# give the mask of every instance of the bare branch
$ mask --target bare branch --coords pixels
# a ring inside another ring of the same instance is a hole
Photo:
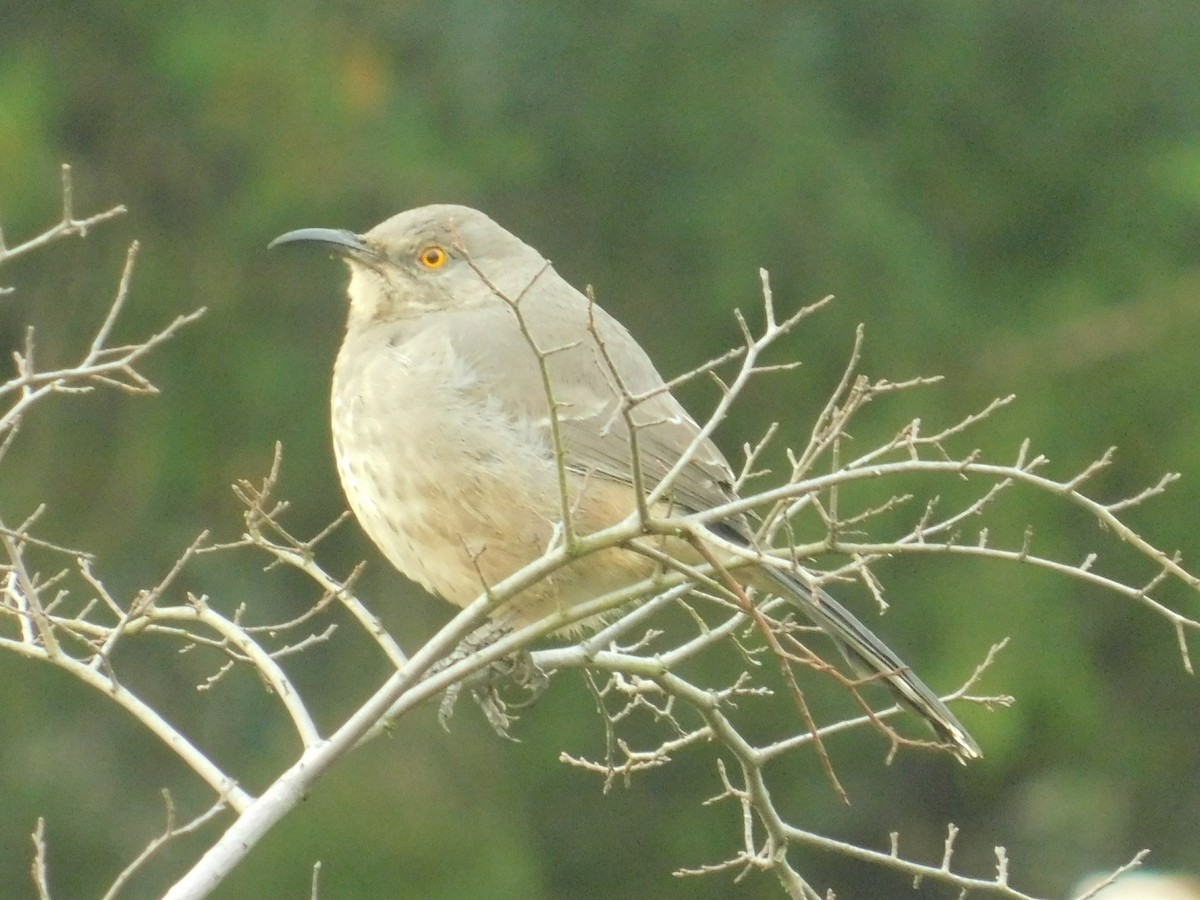
[[[108,210],[84,219],[75,219],[73,207],[73,186],[70,166],[65,164],[61,168],[62,186],[62,216],[58,223],[41,234],[15,246],[6,246],[2,233],[0,233],[0,265],[14,258],[39,249],[53,242],[69,236],[85,237],[92,227],[124,214],[127,209],[121,204]]]
[[[135,875],[166,845],[175,838],[194,832],[206,825],[227,809],[223,800],[219,800],[198,816],[182,825],[176,824],[176,814],[173,799],[168,791],[163,789],[162,793],[166,814],[166,824],[163,832],[149,843],[119,874],[101,900],[115,900]]]
[[[34,857],[31,869],[32,878],[38,893],[39,900],[50,900],[50,895],[46,865],[45,822],[40,816],[32,836],[34,847]]]
[[[738,344],[663,385],[638,394],[624,382],[592,300],[589,339],[615,393],[608,424],[628,434],[637,510],[602,532],[580,533],[572,522],[580,483],[603,476],[572,467],[562,429],[568,410],[553,382],[556,356],[576,346],[538,346],[526,315],[528,295],[548,266],[508,297],[476,270],[511,310],[539,368],[558,471],[562,521],[541,557],[482,593],[411,655],[356,593],[362,564],[340,579],[318,562],[324,540],[347,516],[305,538],[286,525],[289,503],[278,495],[283,449],[277,444],[266,477],[232,486],[243,507],[239,536],[215,542],[203,530],[155,584],[127,596],[107,587],[92,556],[40,537],[41,507],[13,527],[0,520],[0,650],[55,667],[126,711],[209,787],[209,808],[182,825],[165,790],[166,825],[120,873],[104,897],[113,900],[166,844],[231,814],[229,824],[165,894],[171,900],[208,895],[335,762],[448,691],[475,690],[507,724],[509,706],[496,681],[514,654],[525,654],[542,680],[577,668],[592,694],[604,749],[593,758],[563,747],[560,761],[596,776],[604,791],[696,753],[706,755],[721,785],[709,805],[729,804],[738,822],[722,858],[675,870],[677,875],[742,878],[755,871],[771,874],[785,896],[814,900],[822,896],[801,871],[797,848],[835,853],[959,891],[1011,900],[1032,900],[1008,883],[1019,863],[997,846],[994,876],[973,878],[958,871],[959,828],[949,824],[939,861],[904,859],[898,832],[883,852],[815,833],[775,804],[770,786],[784,754],[815,753],[835,793],[845,799],[827,737],[850,732],[876,734],[880,761],[941,745],[907,735],[899,706],[877,707],[863,687],[879,679],[848,675],[810,649],[812,628],[798,624],[788,603],[747,588],[747,567],[787,569],[815,586],[861,583],[880,609],[903,601],[889,594],[883,560],[919,554],[1033,567],[1125,598],[1168,622],[1187,672],[1192,668],[1189,641],[1200,626],[1169,593],[1181,587],[1193,597],[1200,583],[1177,553],[1162,550],[1123,521],[1122,514],[1158,495],[1178,476],[1170,475],[1126,498],[1107,502],[1091,495],[1095,475],[1113,463],[1111,450],[1069,477],[1055,478],[1027,439],[1008,457],[957,445],[1013,398],[1002,397],[941,427],[913,417],[874,447],[855,444],[851,427],[868,403],[938,381],[925,377],[893,382],[860,373],[865,329],[858,327],[845,368],[779,483],[759,467],[778,426],[745,447],[734,498],[716,508],[693,512],[675,508],[671,484],[709,448],[708,441],[757,377],[790,369],[796,361],[767,362],[767,354],[831,297],[779,319],[768,276],[763,270],[761,319],[735,311]],[[227,768],[125,683],[124,652],[149,637],[203,658],[197,688],[210,698],[231,674],[250,672],[259,680],[268,709],[295,734],[296,750],[257,797],[239,787],[239,759]],[[15,441],[22,418],[49,396],[111,387],[137,395],[156,391],[139,367],[144,358],[204,311],[182,315],[138,343],[109,346],[128,303],[137,243],[130,247],[114,298],[74,365],[41,370],[31,329],[14,358],[14,373],[0,388],[0,459]],[[491,619],[497,609],[593,553],[615,551],[647,561],[648,577],[549,613],[517,629]],[[697,377],[717,383],[719,398],[690,443],[657,482],[645,478],[638,448],[649,399]],[[229,599],[188,592],[184,580],[197,558],[254,553],[268,576],[283,566],[304,574],[310,595],[299,611],[272,612],[252,590]],[[1038,548],[1032,523],[1016,538],[989,520],[998,506],[1024,493],[1040,494],[1081,511],[1100,527],[1097,548],[1063,561]],[[345,633],[361,632],[387,674],[368,682],[365,701],[304,695],[289,673],[291,659],[319,648],[337,664],[364,667],[341,646]],[[69,171],[64,169],[62,221],[41,235],[0,253],[0,263],[111,218],[121,207],[88,219],[74,218]],[[969,677],[946,699],[1002,711],[1012,697],[974,693],[1004,641],[981,660],[961,663]],[[820,716],[807,705],[806,681],[815,671],[845,691],[845,712]],[[1133,548],[1143,567],[1136,577],[1109,574],[1105,539]],[[44,824],[38,821],[32,875],[40,897],[49,899]],[[726,526],[735,517],[754,519],[757,542],[749,545]],[[777,713],[749,729],[745,710],[765,708]],[[865,494],[858,488],[884,479],[904,487]],[[312,866],[310,895],[318,897],[321,865]],[[531,643],[549,636],[554,644],[529,653]],[[595,631],[571,637],[586,621]],[[1110,880],[1141,862],[1141,853]]]
[[[1130,861],[1100,880],[1082,894],[1075,898],[1075,900],[1090,900],[1097,895],[1100,891],[1116,882],[1122,876],[1140,867],[1150,852],[1148,849],[1142,849]]]

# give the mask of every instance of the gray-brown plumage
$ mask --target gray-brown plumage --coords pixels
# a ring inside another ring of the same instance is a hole
[[[550,420],[555,414],[568,477],[573,530],[584,535],[624,520],[635,508],[629,429],[618,409],[623,394],[611,372],[614,367],[631,395],[649,394],[664,383],[651,361],[623,326],[563,280],[540,254],[477,210],[437,204],[400,213],[362,235],[332,229],[305,229],[287,233],[271,243],[318,242],[342,256],[351,268],[349,325],[334,369],[332,419],[337,468],[350,505],[366,532],[400,571],[440,597],[461,606],[545,552],[561,524],[563,505]],[[977,745],[945,705],[895,654],[827,593],[778,568],[762,568],[751,580],[786,595],[836,642],[856,668],[879,677],[903,704],[922,715],[963,762],[981,755]],[[518,625],[632,583],[654,572],[655,562],[633,550],[614,548],[580,559],[504,605],[495,618]],[[661,390],[633,409],[643,486],[648,490],[659,484],[699,432],[696,423],[669,392]],[[708,441],[670,484],[668,502],[676,513],[704,511],[732,501],[732,469],[715,445]],[[718,526],[722,533],[743,543],[752,540],[745,522],[729,519]],[[545,361],[555,407],[552,411],[538,357]]]

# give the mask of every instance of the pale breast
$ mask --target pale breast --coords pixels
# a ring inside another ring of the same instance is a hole
[[[515,420],[495,402],[446,341],[426,336],[390,342],[373,340],[370,348],[349,334],[335,366],[332,408],[334,445],[340,479],[355,515],[382,552],[401,572],[449,601],[462,605],[545,551],[560,515],[552,456],[540,433]]]

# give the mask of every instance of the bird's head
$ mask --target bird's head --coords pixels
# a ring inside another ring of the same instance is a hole
[[[288,243],[311,243],[321,245],[344,259],[350,268],[351,320],[373,321],[415,316],[433,311],[495,301],[498,294],[514,302],[549,263],[536,251],[482,213],[468,207],[453,205],[432,205],[401,212],[362,234],[337,229],[306,228],[284,233],[269,244],[270,249]]]

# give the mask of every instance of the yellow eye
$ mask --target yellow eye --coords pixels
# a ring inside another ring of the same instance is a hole
[[[444,249],[438,246],[428,246],[419,253],[418,258],[419,262],[428,269],[437,269],[443,266],[448,260],[448,255]]]

